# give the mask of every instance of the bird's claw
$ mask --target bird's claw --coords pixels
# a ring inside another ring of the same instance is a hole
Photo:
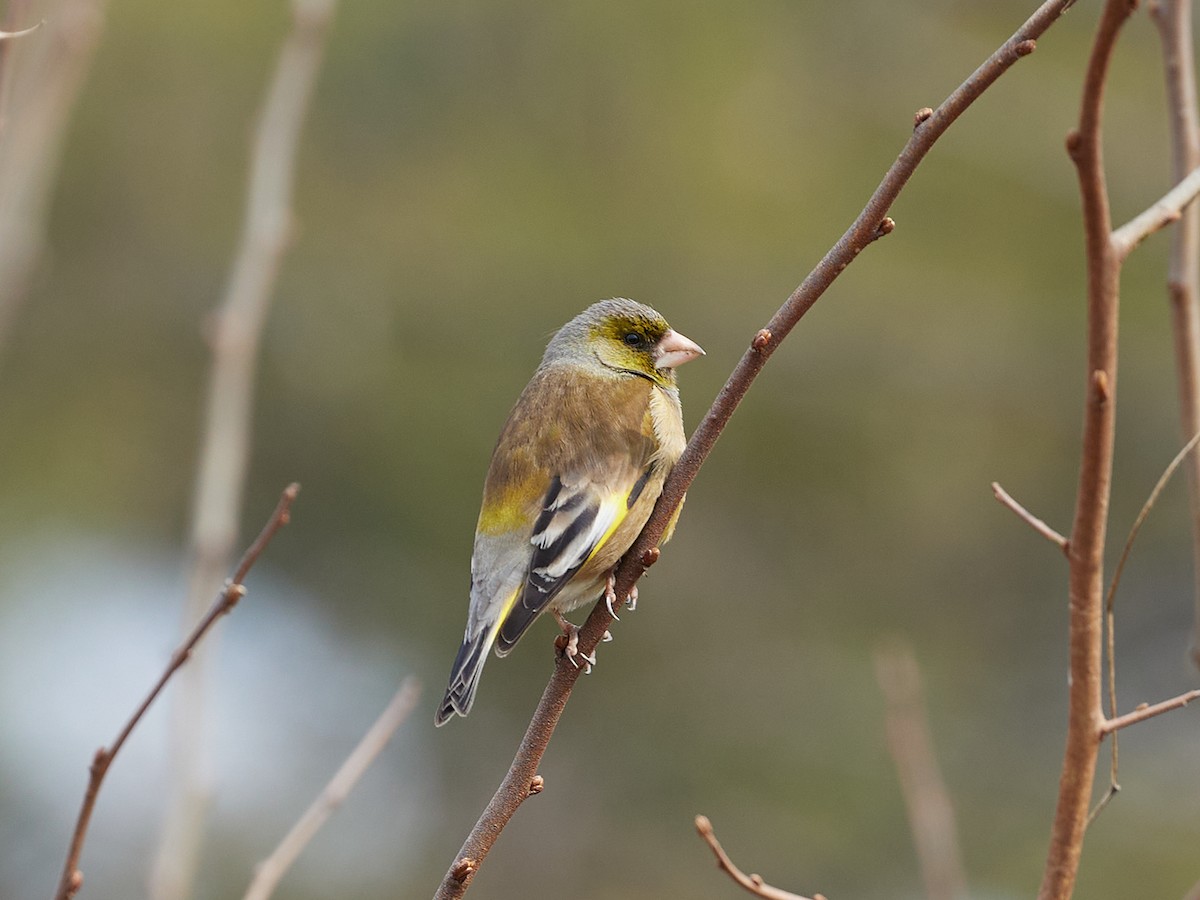
[[[612,634],[606,630],[601,638],[601,642],[612,642],[613,638]]]
[[[615,621],[620,621],[614,610],[614,603],[616,602],[615,581],[615,573],[610,573],[606,582],[605,595],[605,602],[607,610]],[[636,609],[639,594],[637,585],[635,583],[632,587],[627,597],[623,603],[631,612]]]
[[[613,604],[616,600],[615,585],[615,573],[610,573],[606,581],[605,594],[604,593],[606,609],[614,621],[619,621],[619,617],[615,613]]]

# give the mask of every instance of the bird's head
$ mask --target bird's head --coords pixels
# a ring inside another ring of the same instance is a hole
[[[566,351],[582,351],[608,369],[639,375],[665,387],[675,385],[675,368],[705,353],[700,346],[685,336],[673,330],[660,314],[650,307],[631,300],[618,298],[595,303],[564,326],[551,342],[546,355],[547,362]]]

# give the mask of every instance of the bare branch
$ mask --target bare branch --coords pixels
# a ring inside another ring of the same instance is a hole
[[[1167,712],[1187,706],[1192,701],[1200,698],[1200,689],[1193,689],[1168,700],[1152,705],[1142,704],[1134,711],[1118,717],[1105,720],[1100,727],[1100,736],[1112,734],[1119,730]]]
[[[1017,501],[997,482],[992,482],[991,487],[995,497],[1037,532],[1058,546],[1065,555],[1069,548],[1069,541],[1042,520],[1033,515]]]
[[[272,853],[257,866],[254,877],[243,900],[268,900],[283,877],[317,832],[344,801],[362,776],[390,741],[398,728],[410,715],[420,694],[420,685],[412,676],[406,677],[388,705],[344,762],[332,779]]]
[[[968,895],[966,878],[959,850],[953,805],[938,767],[922,692],[920,671],[911,647],[907,642],[895,641],[890,646],[877,648],[874,658],[877,680],[886,702],[886,729],[889,749],[896,767],[925,888],[927,900],[960,900]]]
[[[1167,282],[1171,312],[1182,434],[1200,433],[1200,207],[1192,204],[1185,207],[1174,231]],[[1150,12],[1158,27],[1163,50],[1164,68],[1172,146],[1172,175],[1178,181],[1200,164],[1200,116],[1195,75],[1191,0],[1165,0],[1151,4]],[[1187,469],[1193,545],[1194,610],[1191,649],[1193,663],[1200,668],[1200,459],[1200,455],[1191,457]]]
[[[290,239],[293,178],[298,138],[319,67],[334,8],[334,0],[293,0],[293,27],[284,45],[256,127],[240,248],[223,303],[216,315],[211,338],[213,356],[195,494],[191,541],[191,568],[184,620],[195,618],[227,567],[236,538],[250,444],[253,392],[261,334],[282,257]],[[173,780],[150,882],[152,900],[181,900],[188,895],[197,863],[209,793],[203,774],[205,758],[204,717],[206,673],[205,654],[184,675],[172,713]]]
[[[1140,511],[1130,531],[1115,569],[1106,600],[1105,626],[1107,640],[1109,715],[1111,719],[1117,716],[1115,664],[1115,618],[1114,613],[1115,597],[1123,571],[1131,552],[1136,537],[1161,493],[1175,472],[1200,441],[1200,432],[1197,432],[1176,455],[1162,473]],[[1112,755],[1110,773],[1110,790],[1102,804],[1090,817],[1091,820],[1119,789],[1118,778],[1118,739],[1114,733],[1112,743]]]
[[[171,657],[164,672],[109,747],[97,750],[90,768],[90,778],[76,823],[55,900],[70,900],[82,886],[83,878],[78,866],[91,817],[102,782],[115,757],[137,725],[171,678],[190,658],[194,649],[215,623],[232,609],[246,592],[242,582],[274,536],[290,520],[290,510],[300,488],[294,482],[285,489],[272,515],[256,539],[246,552],[231,579],[213,602],[210,608]]]
[[[747,875],[738,868],[727,855],[717,839],[710,821],[706,816],[698,815],[695,820],[695,827],[700,836],[709,846],[717,860],[718,867],[730,875],[733,881],[749,892],[766,900],[809,900],[802,896],[779,889],[765,883],[761,876],[754,874]],[[824,895],[816,894],[810,900],[825,900]]]
[[[861,251],[889,229],[885,221],[891,206],[921,161],[954,121],[1017,61],[1035,50],[1037,40],[1074,1],[1048,0],[930,115],[919,115],[912,135],[855,221],[790,296],[763,329],[759,330],[694,434],[668,478],[646,526],[620,564],[616,576],[616,595],[626,597],[643,572],[694,478],[741,401],[773,352],[837,277]],[[503,828],[528,794],[528,788],[581,670],[560,658],[505,778],[461,848],[436,893],[438,900],[461,897]],[[614,620],[601,599],[579,632],[579,649],[590,656]]]
[[[1192,170],[1158,201],[1133,219],[1113,232],[1112,239],[1117,258],[1123,261],[1138,244],[1155,231],[1180,220],[1183,211],[1200,193],[1200,166]]]
[[[1111,219],[1102,153],[1103,98],[1111,59],[1118,35],[1136,5],[1128,0],[1107,0],[1102,12],[1085,75],[1078,128],[1068,136],[1067,149],[1076,167],[1082,204],[1087,274],[1087,380],[1080,470],[1069,552],[1069,681],[1067,734],[1054,821],[1038,900],[1067,900],[1072,894],[1079,865],[1099,747],[1099,727],[1102,722],[1103,561],[1111,485],[1114,438],[1120,255],[1111,235]]]

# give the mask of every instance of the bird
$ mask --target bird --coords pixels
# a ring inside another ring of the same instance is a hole
[[[615,567],[643,528],[669,474],[686,444],[675,368],[705,353],[697,343],[674,330],[654,308],[623,297],[595,302],[560,328],[548,342],[542,361],[517,400],[499,436],[489,464],[471,560],[471,583],[467,624],[435,722],[438,726],[471,710],[488,652],[505,657],[542,612],[549,610],[567,637],[562,651],[575,662],[579,629],[565,619],[566,612],[605,596],[612,610]],[[674,519],[665,533],[664,543],[674,528]],[[636,590],[625,602],[636,603]]]

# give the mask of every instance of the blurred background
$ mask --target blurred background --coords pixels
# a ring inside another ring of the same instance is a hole
[[[508,659],[490,662],[472,715],[435,731],[431,720],[465,624],[470,549],[484,473],[496,434],[552,331],[593,300],[620,294],[653,304],[709,354],[680,373],[690,431],[756,331],[854,218],[909,134],[915,109],[936,105],[1028,16],[1034,0],[980,4],[871,0],[843,4],[480,0],[402,4],[343,2],[301,141],[295,196],[296,231],[265,328],[242,537],[245,546],[290,480],[304,485],[292,521],[248,579],[249,596],[215,636],[209,735],[214,806],[195,896],[234,897],[408,674],[425,684],[419,709],[279,889],[280,898],[428,898],[505,771],[551,670],[552,621],[539,624]],[[894,635],[911,641],[924,674],[933,738],[954,803],[974,897],[1030,897],[1040,880],[1066,728],[1066,565],[1060,553],[992,499],[993,479],[1060,531],[1070,530],[1082,410],[1084,316],[1081,237],[1074,173],[1064,152],[1098,4],[1081,2],[939,142],[892,211],[898,227],[847,270],[770,362],[692,488],[678,533],[573,697],[541,768],[548,788],[519,811],[476,880],[471,897],[735,897],[691,826],[702,811],[737,862],[782,888],[840,898],[921,897],[921,883],[885,731],[871,653]],[[239,234],[251,128],[290,18],[286,3],[110,1],[67,133],[47,215],[46,244],[0,350],[0,897],[48,897],[56,883],[93,750],[111,739],[161,669],[180,632],[187,538],[209,360],[203,327],[223,295]],[[1123,733],[1120,795],[1088,832],[1079,896],[1181,897],[1200,875],[1200,723],[1187,709]],[[1164,275],[1169,238],[1159,234],[1135,254],[1125,271],[1112,559],[1154,482],[1180,445]],[[1123,711],[1197,684],[1186,657],[1193,577],[1183,481],[1167,490],[1143,531],[1118,597],[1118,680]],[[168,692],[113,765],[82,862],[85,898],[143,897],[167,784]],[[1157,33],[1141,13],[1124,33],[1109,90],[1106,149],[1115,220],[1126,221],[1171,184]],[[27,19],[54,18],[57,0],[30,0]]]

